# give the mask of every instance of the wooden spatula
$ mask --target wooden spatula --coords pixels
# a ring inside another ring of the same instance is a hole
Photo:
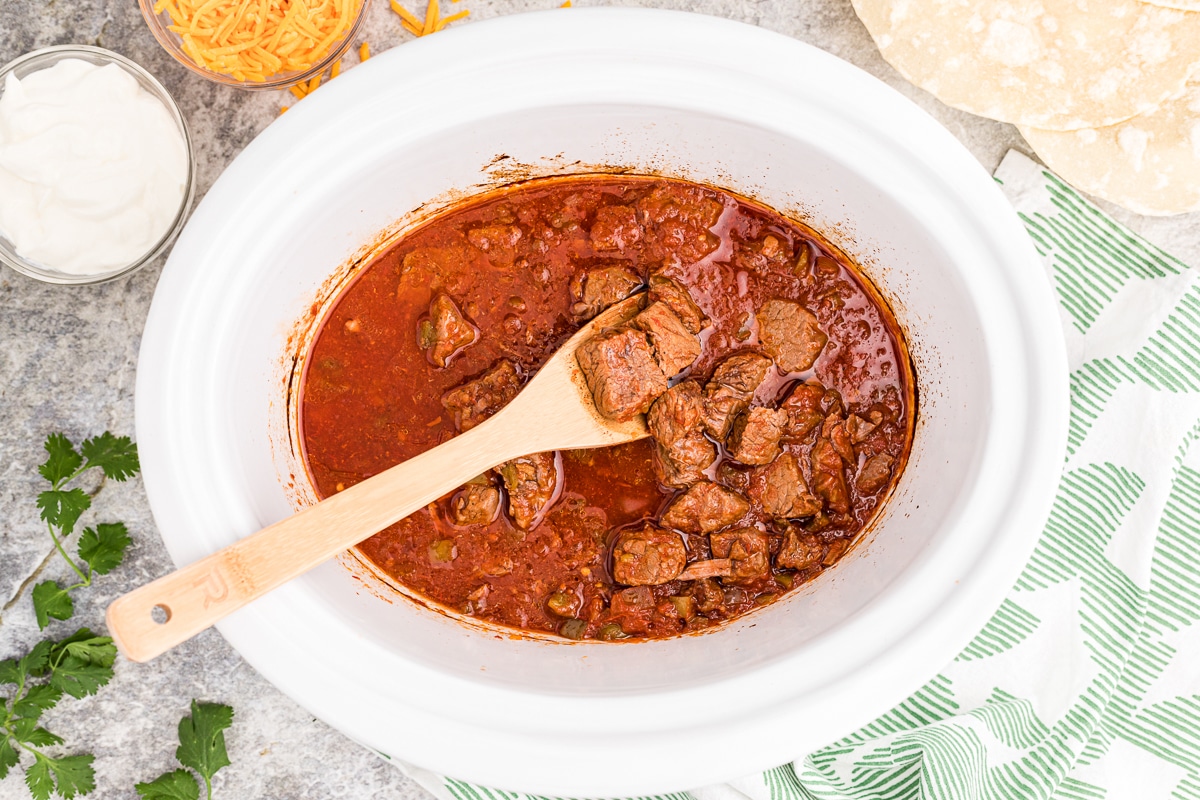
[[[624,423],[614,423],[599,416],[574,356],[577,348],[600,329],[618,324],[638,313],[641,297],[636,295],[606,310],[571,337],[506,407],[485,422],[435,448],[372,477],[210,555],[118,598],[107,609],[108,630],[121,652],[134,661],[146,661],[187,640],[248,603],[403,518],[492,467],[517,457],[545,451],[611,446],[648,436],[643,417]]]

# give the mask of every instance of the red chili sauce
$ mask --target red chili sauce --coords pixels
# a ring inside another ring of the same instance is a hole
[[[665,451],[650,439],[608,449],[565,451],[492,471],[358,545],[362,554],[393,579],[438,604],[493,623],[580,639],[660,638],[703,629],[771,602],[837,563],[886,498],[904,466],[914,429],[915,399],[910,362],[891,311],[850,263],[803,226],[748,200],[689,182],[643,177],[593,175],[532,181],[474,198],[430,219],[364,268],[332,307],[307,358],[300,408],[304,455],[317,492],[326,497],[449,439],[497,410],[583,322],[611,303],[650,285],[650,302],[682,289],[689,301],[673,306],[703,346],[698,358],[670,380],[705,416],[722,396],[733,414],[725,430],[694,421],[687,443],[707,454],[685,475],[667,465]],[[815,321],[812,365],[762,329],[768,307]],[[712,375],[733,353],[761,366],[752,383],[731,389]],[[614,579],[620,558],[628,559],[626,584]],[[663,515],[684,494],[691,505]]]

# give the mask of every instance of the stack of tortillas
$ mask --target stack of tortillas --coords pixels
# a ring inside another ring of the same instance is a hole
[[[851,0],[885,58],[907,78],[951,106],[1016,125],[1041,159],[1063,178],[1083,190],[1143,214],[1166,215],[1200,210],[1200,0],[918,0]]]

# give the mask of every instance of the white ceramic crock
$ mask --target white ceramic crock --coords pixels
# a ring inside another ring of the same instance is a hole
[[[137,389],[137,429],[148,496],[168,550],[179,565],[191,562],[289,513],[289,458],[278,447],[278,431],[287,429],[283,362],[288,337],[332,273],[382,230],[396,229],[455,194],[502,183],[514,174],[557,174],[605,165],[691,178],[754,197],[813,225],[857,259],[892,303],[910,339],[919,380],[919,423],[912,457],[893,499],[865,543],[816,582],[711,634],[632,645],[530,641],[487,634],[405,600],[382,602],[339,564],[327,564],[227,619],[219,629],[256,669],[319,717],[382,752],[464,779],[549,795],[626,796],[705,785],[791,760],[873,719],[925,682],[973,636],[1009,589],[1045,521],[1063,456],[1067,394],[1065,356],[1051,290],[1022,227],[989,176],[950,134],[895,91],[827,53],[755,28],[699,16],[654,11],[571,9],[471,24],[396,48],[341,77],[299,104],[253,142],[214,185],[178,241],[158,288],[143,339]]]

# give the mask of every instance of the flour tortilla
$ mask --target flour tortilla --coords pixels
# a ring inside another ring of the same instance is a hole
[[[1066,130],[1111,125],[1150,111],[1182,89],[1192,68],[1200,65],[1200,14],[1169,9],[1133,0],[851,0],[885,58],[907,78],[951,106],[994,119],[1043,129]]]
[[[1200,0],[1142,0],[1145,2],[1162,7],[1190,11],[1195,11],[1200,12]]]
[[[1152,112],[1112,126],[1065,132],[1021,127],[1020,131],[1041,159],[1067,182],[1084,191],[1145,215],[1166,215],[1200,211],[1200,78],[1190,83],[1182,94]]]

